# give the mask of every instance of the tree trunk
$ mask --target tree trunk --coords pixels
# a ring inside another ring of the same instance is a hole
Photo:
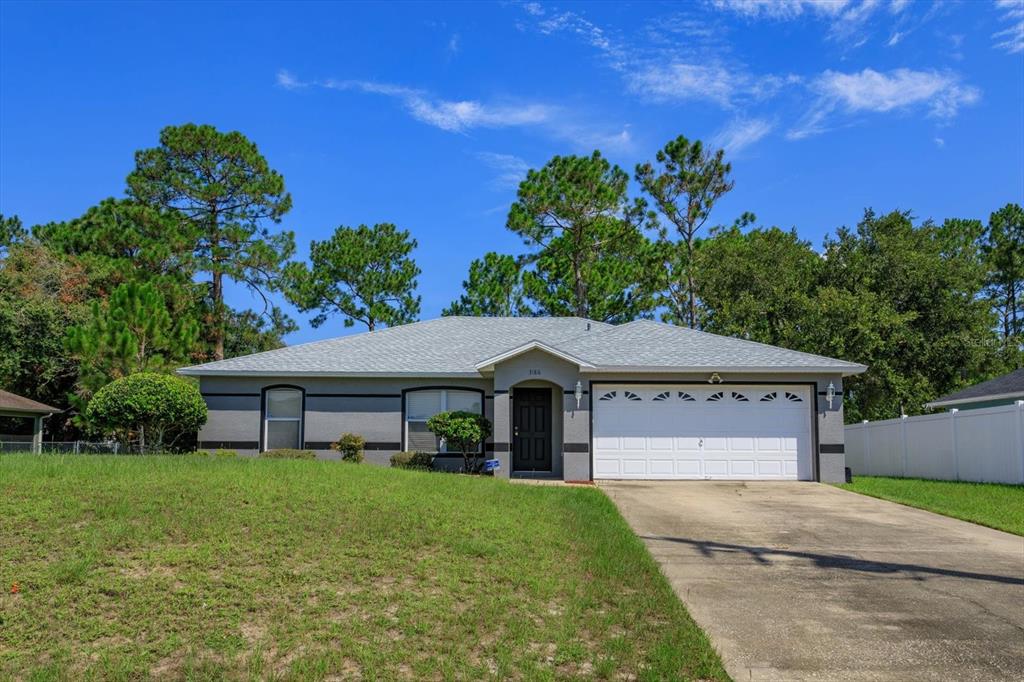
[[[223,306],[223,274],[215,268],[212,275],[213,323],[214,347],[214,360],[224,360],[224,346],[225,336]]]
[[[145,454],[145,426],[140,424],[139,435],[140,454]]]
[[[696,328],[696,301],[694,288],[693,269],[693,238],[692,234],[687,234],[687,285],[689,304],[689,326],[692,330]]]

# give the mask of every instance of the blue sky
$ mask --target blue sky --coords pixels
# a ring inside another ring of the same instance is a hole
[[[1024,0],[963,2],[710,0],[690,3],[305,4],[1,3],[0,8],[0,213],[20,215],[27,224],[73,218],[105,197],[122,195],[135,150],[155,145],[161,127],[192,121],[246,133],[284,176],[295,203],[282,225],[296,232],[299,257],[339,225],[392,221],[416,237],[424,318],[434,316],[458,294],[470,260],[490,249],[519,254],[522,246],[503,226],[519,177],[556,154],[588,153],[596,147],[629,172],[679,133],[724,146],[733,165],[736,188],[716,209],[711,221],[727,223],[749,209],[761,224],[792,227],[817,246],[837,226],[855,224],[865,207],[912,210],[919,218],[982,217],[1008,202],[1024,200]],[[295,311],[302,330],[287,339],[292,343],[348,333],[338,319],[315,330]],[[228,296],[235,307],[256,305],[242,289]]]

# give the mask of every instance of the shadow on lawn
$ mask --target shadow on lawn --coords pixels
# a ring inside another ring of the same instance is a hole
[[[905,573],[915,580],[926,580],[927,576],[922,574],[939,575],[1007,584],[1024,585],[1024,578],[972,572],[908,564],[873,561],[840,554],[823,554],[786,550],[774,548],[750,546],[663,536],[646,535],[641,537],[646,540],[665,541],[693,546],[706,557],[710,558],[717,554],[745,554],[758,564],[768,566],[772,565],[771,556],[773,555],[806,559],[812,561],[816,567],[826,569],[839,569],[884,574],[892,574]]]

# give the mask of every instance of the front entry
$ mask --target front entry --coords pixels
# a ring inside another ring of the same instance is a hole
[[[552,409],[551,388],[515,388],[513,395],[513,458],[513,471],[541,471],[550,472],[552,468],[552,428],[551,419]]]

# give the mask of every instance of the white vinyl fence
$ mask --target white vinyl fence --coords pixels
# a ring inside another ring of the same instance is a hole
[[[949,412],[849,425],[845,427],[846,465],[851,468],[853,475],[873,475],[932,479],[1016,483],[1024,483],[1024,401],[1018,401],[1014,405]]]

